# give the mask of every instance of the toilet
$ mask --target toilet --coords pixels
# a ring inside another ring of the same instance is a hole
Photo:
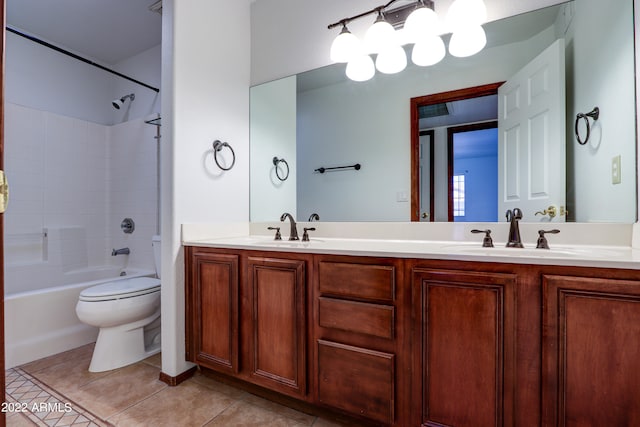
[[[160,349],[160,294],[161,284],[160,279],[148,277],[137,277],[109,282],[88,288],[81,292],[76,308],[76,314],[83,323],[100,328],[89,369],[90,372],[101,372],[122,367],[136,362],[158,353]],[[160,277],[160,236],[153,236],[152,243],[157,276]]]

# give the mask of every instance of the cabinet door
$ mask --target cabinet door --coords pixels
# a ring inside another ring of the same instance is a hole
[[[543,276],[543,425],[551,426],[639,426],[640,420],[640,281],[634,281],[558,276]]]
[[[413,289],[414,319],[416,327],[414,333],[414,366],[419,367],[415,377],[414,395],[420,400],[413,407],[422,414],[421,423],[425,426],[437,426],[474,427],[512,425],[514,355],[515,333],[514,327],[515,289],[515,276],[508,274],[449,271],[413,270]]]
[[[256,257],[248,257],[248,276],[246,293],[251,323],[247,331],[248,361],[251,381],[282,393],[299,396],[306,394],[306,317],[305,302],[306,292],[305,261]]]
[[[239,259],[238,255],[226,254],[217,254],[195,251],[191,261],[191,271],[187,281],[187,313],[191,329],[187,334],[192,342],[189,346],[188,359],[193,362],[223,372],[237,374],[239,369],[238,358],[238,316],[239,312],[238,293],[238,267]]]

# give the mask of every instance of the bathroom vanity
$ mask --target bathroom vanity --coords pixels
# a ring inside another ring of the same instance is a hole
[[[592,248],[605,256],[574,248],[537,253],[532,249],[481,248],[479,243],[319,238],[310,242],[273,242],[269,236],[246,237],[185,241],[187,337],[187,360],[206,368],[322,408],[348,415],[367,425],[428,426],[636,425],[640,423],[640,339],[640,259],[637,251],[630,248]]]

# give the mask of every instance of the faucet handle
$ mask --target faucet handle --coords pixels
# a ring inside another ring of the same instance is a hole
[[[546,249],[550,249],[549,248],[548,242],[545,236],[545,234],[556,234],[560,233],[560,230],[556,229],[551,229],[553,230],[540,230],[538,231],[539,235],[536,248]]]
[[[309,231],[314,231],[317,229],[314,227],[306,228],[306,227],[302,229],[304,230],[302,240],[304,242],[308,242],[309,240],[308,230]]]
[[[485,233],[485,235],[483,239],[483,242],[482,247],[494,247],[493,242],[491,236],[491,231],[490,229],[484,230],[472,229],[471,232],[475,234],[480,233]]]
[[[268,230],[276,230],[276,231],[275,235],[274,240],[282,240],[281,234],[280,231],[280,227],[268,227]]]

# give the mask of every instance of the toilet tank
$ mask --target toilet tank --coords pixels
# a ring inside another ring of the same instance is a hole
[[[161,240],[159,235],[154,235],[152,238],[152,246],[153,250],[154,258],[156,273],[159,279],[161,276]]]

